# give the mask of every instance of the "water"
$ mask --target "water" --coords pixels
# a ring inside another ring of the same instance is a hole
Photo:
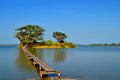
[[[64,77],[77,78],[81,80],[120,80],[120,47],[118,46],[108,46],[104,47],[88,46],[78,46],[77,48],[63,49],[35,49],[31,50],[32,53],[37,56],[41,59],[45,61],[48,65],[57,70],[60,70],[61,72],[61,76]],[[31,64],[25,56],[22,50],[18,48],[17,49],[17,45],[13,45],[9,46],[0,46],[0,80],[25,80],[33,78],[39,78],[39,76],[32,65]]]

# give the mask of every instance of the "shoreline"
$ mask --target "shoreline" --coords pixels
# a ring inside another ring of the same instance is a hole
[[[71,48],[73,47],[67,46],[62,47],[60,46],[37,46],[32,48]]]

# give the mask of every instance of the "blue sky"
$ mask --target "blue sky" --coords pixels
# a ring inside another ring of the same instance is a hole
[[[16,28],[29,24],[34,24],[38,25],[42,27],[46,30],[44,34],[46,35],[44,36],[45,40],[46,40],[50,39],[55,41],[55,40],[52,36],[52,32],[56,31],[60,31],[66,33],[68,37],[66,40],[66,41],[70,41],[75,43],[78,44],[83,44],[102,43],[111,43],[116,42],[116,43],[120,42],[120,0],[0,0],[0,44],[18,44],[19,42],[18,40],[14,38],[15,30]]]

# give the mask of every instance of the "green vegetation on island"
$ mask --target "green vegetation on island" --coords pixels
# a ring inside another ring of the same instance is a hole
[[[18,46],[23,47],[27,47],[42,48],[73,48],[77,46],[71,42],[67,42],[63,41],[67,38],[67,35],[65,33],[59,32],[53,32],[53,36],[52,34],[53,38],[54,38],[58,41],[56,42],[51,41],[53,40],[49,40],[45,41],[43,37],[44,34],[42,33],[45,32],[45,29],[42,29],[44,28],[37,25],[25,25],[27,26],[23,26],[21,27],[16,29],[17,32],[15,33],[15,37],[18,38],[19,42],[20,40],[20,45]]]

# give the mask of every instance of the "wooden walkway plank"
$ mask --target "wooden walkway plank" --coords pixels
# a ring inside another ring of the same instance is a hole
[[[58,76],[58,80],[60,80],[60,71],[57,71],[53,69],[49,66],[43,61],[41,60],[30,52],[29,52],[27,48],[23,48],[23,50],[25,54],[28,59],[34,61],[32,63],[35,67],[37,65],[39,68],[38,67],[39,71],[38,71],[40,76],[40,80],[42,80],[42,76],[46,74],[57,74]]]

